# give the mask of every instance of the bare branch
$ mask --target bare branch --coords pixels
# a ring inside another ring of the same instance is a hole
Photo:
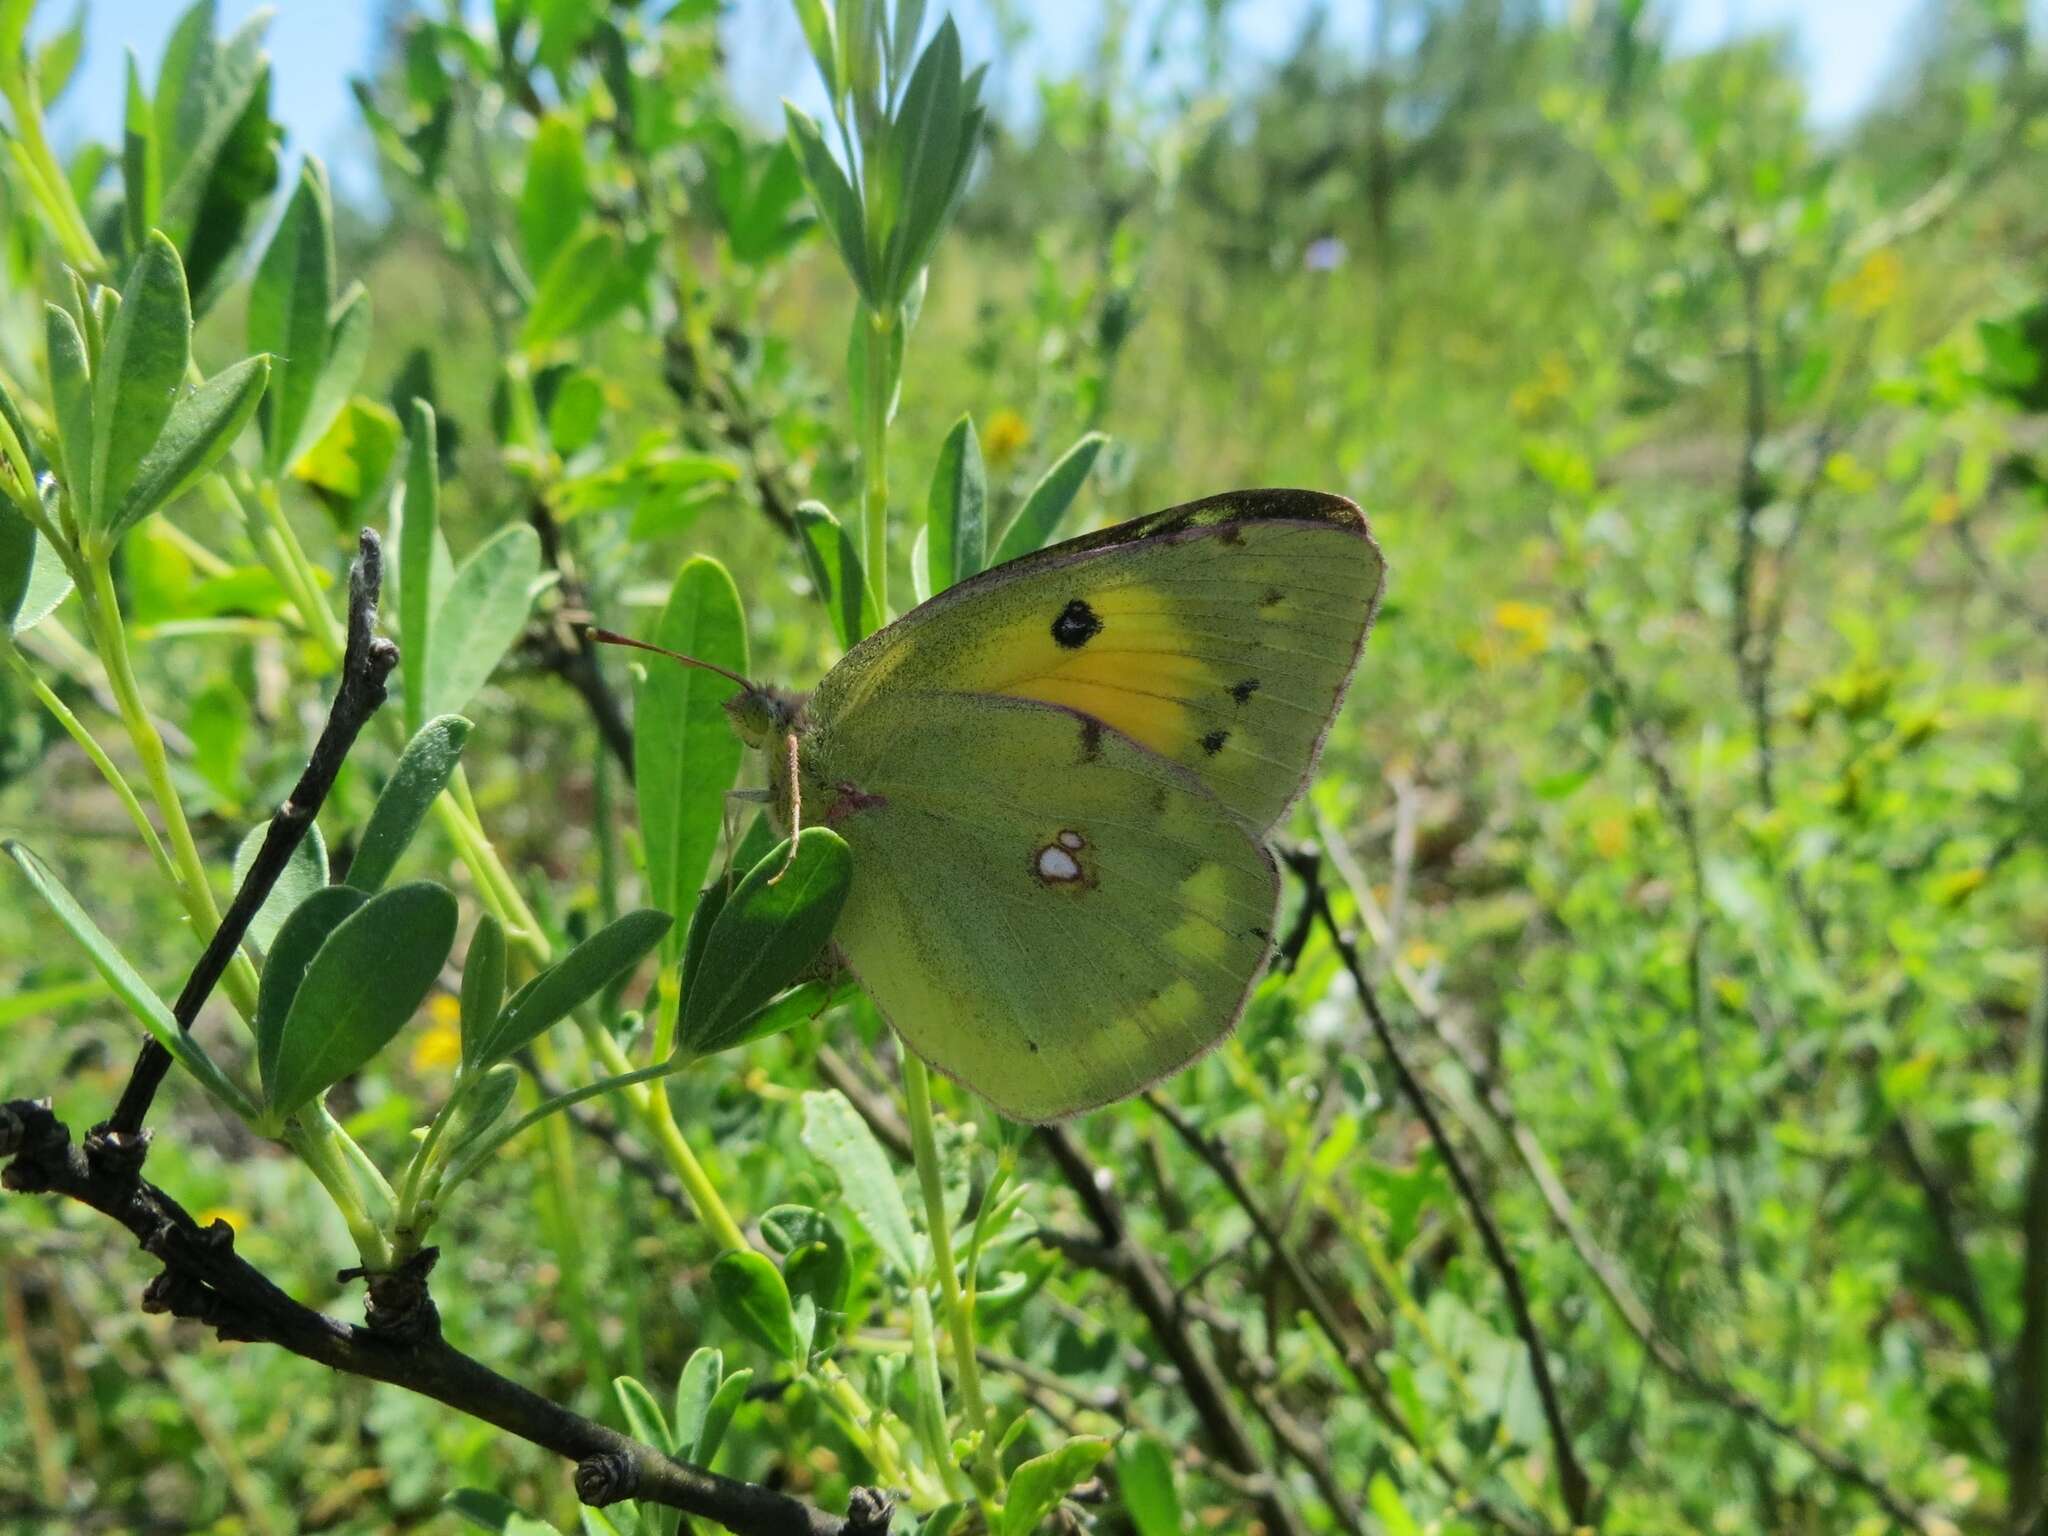
[[[382,551],[377,535],[367,528],[360,532],[358,556],[351,569],[347,636],[340,683],[324,727],[294,789],[271,820],[261,846],[228,911],[189,976],[172,1010],[180,1029],[189,1033],[201,1008],[233,960],[250,925],[312,825],[362,727],[385,700],[387,678],[400,659],[396,644],[374,634],[382,580]],[[88,1139],[89,1151],[110,1154],[134,1171],[147,1150],[142,1128],[155,1093],[173,1060],[169,1051],[152,1039],[143,1048],[114,1112]]]
[[[347,1325],[299,1303],[233,1250],[233,1229],[222,1221],[203,1228],[174,1199],[127,1167],[97,1167],[71,1144],[70,1133],[45,1102],[18,1100],[0,1106],[0,1156],[11,1158],[0,1181],[11,1192],[52,1194],[84,1204],[123,1225],[164,1268],[143,1292],[144,1309],[202,1322],[224,1340],[273,1344],[336,1370],[398,1386],[453,1407],[577,1463],[576,1489],[585,1504],[600,1505],[630,1498],[679,1509],[745,1536],[879,1536],[888,1526],[887,1501],[869,1490],[855,1490],[854,1515],[839,1518],[772,1489],[731,1479],[674,1459],[598,1424],[492,1371],[442,1339],[430,1303],[378,1308],[376,1284],[400,1279],[424,1294],[425,1262],[411,1276],[375,1276],[369,1325]],[[395,1321],[379,1324],[380,1310]]]

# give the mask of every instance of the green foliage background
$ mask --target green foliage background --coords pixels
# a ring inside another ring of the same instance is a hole
[[[1405,0],[1362,59],[1312,25],[1273,71],[1228,72],[1230,5],[1171,7],[1197,43],[1172,69],[1113,3],[1089,68],[1065,80],[994,76],[1034,111],[981,125],[979,158],[908,325],[886,460],[890,589],[908,607],[933,467],[963,412],[984,455],[993,528],[1086,433],[1108,435],[1062,525],[1067,533],[1239,485],[1314,485],[1361,501],[1390,560],[1389,599],[1291,840],[1321,845],[1324,880],[1523,1274],[1602,1531],[2034,1530],[2048,1405],[2048,1193],[2038,1108],[2048,1036],[2048,502],[2044,44],[2017,0],[1931,0],[1911,66],[1862,121],[1819,135],[1778,40],[1675,58],[1645,5]],[[686,557],[715,556],[734,577],[752,674],[808,687],[842,648],[792,527],[810,499],[862,529],[875,375],[845,345],[857,298],[789,146],[734,107],[710,5],[503,4],[469,24],[399,10],[363,99],[386,207],[333,207],[317,168],[282,184],[252,40],[216,160],[164,137],[152,181],[119,122],[38,188],[37,99],[63,89],[61,47],[12,74],[0,196],[0,385],[46,429],[45,301],[70,302],[66,263],[118,288],[152,227],[183,257],[204,376],[268,351],[270,393],[217,479],[127,529],[109,573],[174,787],[221,902],[238,844],[290,788],[331,693],[340,582],[357,530],[433,493],[457,559],[497,539],[503,574],[460,624],[489,681],[366,737],[321,819],[327,849],[354,851],[411,727],[461,712],[470,813],[436,812],[404,860],[458,893],[463,956],[490,894],[458,843],[480,827],[554,954],[653,897],[631,788],[592,704],[676,686],[580,647],[584,619],[652,636]],[[1161,1091],[1242,1173],[1248,1203],[1142,1102],[1072,1126],[1229,1392],[1260,1469],[1233,1468],[1123,1283],[1089,1263],[1090,1213],[1043,1144],[939,1084],[937,1161],[975,1211],[982,1384],[1017,1465],[1077,1437],[1111,1438],[1099,1499],[1045,1515],[1114,1531],[1265,1528],[1261,1477],[1307,1531],[1566,1529],[1557,1463],[1498,1274],[1374,1043],[1327,935],[1307,925],[1230,1043]],[[849,1173],[833,1086],[896,1094],[896,1049],[864,1003],[813,987],[769,1035],[511,1140],[439,1214],[437,1297],[451,1337],[536,1389],[631,1429],[630,1375],[665,1403],[701,1345],[754,1374],[716,1465],[837,1508],[888,1461],[836,1382],[879,1411],[918,1469],[898,1530],[945,1503],[917,1353],[910,1161]],[[14,1196],[0,1203],[0,1519],[10,1530],[456,1530],[449,1493],[479,1488],[564,1531],[579,1518],[559,1463],[437,1405],[138,1312],[144,1269],[102,1225]],[[183,907],[101,777],[30,690],[31,674],[78,714],[138,785],[145,769],[76,596],[20,636],[0,682],[0,827],[27,840],[164,997],[198,950]],[[151,1174],[313,1305],[354,1316],[352,1231],[301,1158],[220,1111],[180,1073],[159,1108]],[[63,928],[10,869],[0,910],[0,1084],[89,1124],[125,1081],[138,1031]],[[705,1186],[744,1228],[788,1204],[830,1212],[851,1271],[843,1313],[789,1359],[786,1309],[752,1327]],[[454,966],[385,1050],[330,1095],[333,1120],[390,1172],[465,1060]],[[647,968],[583,995],[577,1025],[539,1036],[518,1103],[649,1060],[665,996]],[[334,226],[333,269],[292,268],[325,325],[285,335],[264,305],[285,279],[250,241],[272,199]],[[302,442],[291,401],[348,358],[340,414]],[[239,1069],[248,1043],[220,1004],[197,1038]],[[1302,1272],[1335,1311],[1317,1327]]]

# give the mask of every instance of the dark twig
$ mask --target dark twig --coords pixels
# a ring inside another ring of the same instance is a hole
[[[1574,1525],[1586,1525],[1592,1510],[1591,1483],[1576,1456],[1540,1334],[1536,1327],[1518,1265],[1510,1254],[1486,1204],[1428,1096],[1400,1050],[1350,935],[1338,924],[1327,893],[1310,864],[1309,897],[1359,992],[1359,999],[1406,1098],[1425,1127],[1469,1213],[1505,1290],[1517,1332],[1524,1345],[1558,1466],[1561,1491]]]
[[[381,545],[375,532],[364,528],[359,537],[359,554],[351,569],[346,644],[340,683],[326,722],[298,782],[270,822],[262,844],[227,913],[188,978],[172,1010],[180,1029],[189,1033],[200,1010],[230,964],[254,919],[314,821],[361,729],[386,699],[386,679],[399,660],[396,644],[374,634],[382,579]],[[112,1116],[89,1136],[88,1150],[110,1154],[134,1171],[146,1149],[142,1127],[155,1093],[173,1060],[169,1051],[153,1040],[145,1044]]]
[[[1063,1126],[1041,1126],[1035,1138],[1051,1158],[1083,1206],[1098,1240],[1088,1244],[1058,1244],[1068,1257],[1115,1278],[1147,1320],[1155,1338],[1178,1370],[1185,1395],[1202,1423],[1216,1455],[1227,1467],[1253,1481],[1261,1517],[1273,1536],[1305,1536],[1307,1528],[1279,1488],[1230,1397],[1229,1388],[1213,1359],[1182,1320],[1171,1284],[1154,1259],[1128,1235],[1121,1205],[1104,1170],[1097,1170]]]
[[[1779,1417],[1755,1397],[1693,1362],[1660,1328],[1653,1312],[1637,1292],[1622,1263],[1597,1242],[1547,1150],[1521,1116],[1493,1067],[1479,1051],[1452,1031],[1437,1011],[1417,1004],[1416,1017],[1458,1061],[1476,1088],[1475,1099],[1498,1131],[1508,1139],[1559,1228],[1616,1313],[1659,1369],[1681,1386],[1797,1447],[1838,1481],[1862,1489],[1901,1527],[1926,1536],[1928,1527],[1903,1496],[1870,1471],[1862,1459],[1832,1445],[1807,1428]]]
[[[557,573],[559,604],[551,618],[538,621],[539,631],[530,651],[540,666],[560,677],[582,698],[601,738],[631,784],[635,774],[633,729],[586,633],[591,617],[587,590],[563,546],[560,527],[546,501],[537,495],[529,504],[528,517],[540,540],[545,564]]]
[[[2044,1463],[2048,1456],[2048,1340],[2048,953],[2044,953],[2043,976],[2032,1025],[2037,1044],[2038,1095],[2033,1124],[2023,1220],[2024,1246],[2021,1292],[2025,1305],[2013,1363],[2009,1442],[2009,1528],[2016,1533],[2037,1530],[2042,1515]]]
[[[270,1343],[341,1372],[395,1385],[457,1409],[575,1462],[577,1495],[593,1506],[631,1498],[685,1511],[745,1536],[878,1536],[888,1527],[887,1501],[856,1489],[861,1517],[836,1517],[774,1490],[724,1477],[662,1454],[563,1407],[490,1370],[443,1340],[428,1308],[402,1313],[399,1326],[381,1325],[374,1305],[368,1326],[348,1325],[300,1304],[234,1251],[232,1228],[220,1221],[203,1228],[175,1200],[128,1168],[97,1167],[71,1144],[70,1133],[45,1102],[18,1100],[0,1106],[0,1157],[10,1158],[0,1182],[10,1192],[57,1194],[118,1221],[164,1267],[143,1293],[144,1310],[199,1321],[227,1341]],[[425,1265],[409,1281],[423,1289]]]

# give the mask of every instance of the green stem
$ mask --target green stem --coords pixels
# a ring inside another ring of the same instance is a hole
[[[887,359],[896,317],[863,309],[861,322],[867,324],[861,438],[865,488],[864,493],[862,559],[880,622],[887,622],[888,568],[887,525],[888,482],[886,461],[888,412]]]
[[[0,646],[9,664],[35,696],[81,748],[112,789],[138,830],[159,870],[175,887],[179,876],[131,785],[84,725],[35,671],[11,640],[0,640]]]
[[[206,871],[170,775],[169,759],[159,732],[148,714],[132,667],[109,565],[103,560],[90,561],[87,616],[122,718],[166,827],[171,858],[183,904],[203,943],[221,923]],[[257,986],[254,968],[245,954],[238,953],[222,981],[232,1001],[245,1020],[253,1016]]]
[[[106,262],[78,206],[69,181],[48,140],[43,123],[42,105],[32,77],[24,70],[9,66],[6,80],[0,84],[12,112],[20,151],[19,162],[28,176],[70,264],[90,279],[106,272]]]
[[[945,1306],[967,1429],[978,1437],[970,1466],[978,1488],[991,1495],[998,1484],[992,1460],[987,1411],[981,1389],[972,1314],[964,1299],[956,1269],[935,1140],[935,1126],[929,1088],[929,1073],[921,1058],[906,1048],[902,1054],[902,1069],[914,1155],[938,1279]]]
[[[286,1135],[286,1140],[324,1188],[341,1213],[365,1267],[376,1272],[390,1267],[391,1250],[376,1222],[371,1218],[347,1161],[337,1146],[338,1128],[323,1109],[316,1114],[302,1114]]]

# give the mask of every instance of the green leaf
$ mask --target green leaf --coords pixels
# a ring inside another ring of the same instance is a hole
[[[531,350],[539,350],[560,339],[592,329],[642,295],[658,252],[658,241],[640,241],[629,247],[614,230],[590,225],[561,245],[540,276],[521,336],[522,345]]]
[[[951,1501],[936,1508],[918,1529],[918,1536],[951,1536],[967,1513],[968,1506],[963,1501]]]
[[[882,308],[869,271],[864,216],[858,195],[826,145],[816,122],[800,109],[784,101],[790,142],[795,150],[813,202],[865,304],[870,309]]]
[[[476,1060],[482,1064],[511,1056],[570,1013],[633,969],[664,937],[674,922],[669,914],[650,908],[628,913],[596,932],[533,980],[508,1005],[487,1039],[478,1043]]]
[[[1000,1524],[1000,1536],[1032,1536],[1071,1490],[1090,1475],[1111,1447],[1108,1440],[1097,1437],[1079,1437],[1069,1440],[1050,1453],[1025,1461],[1010,1476]]]
[[[93,430],[93,389],[85,340],[72,313],[54,304],[46,306],[46,342],[56,428],[57,471],[76,518],[83,522],[89,515]]]
[[[943,442],[928,498],[926,558],[930,593],[936,594],[982,570],[986,554],[987,476],[972,416],[962,415]]]
[[[270,353],[277,359],[262,411],[265,468],[275,478],[325,429],[306,430],[314,391],[327,362],[336,289],[331,199],[324,169],[317,158],[309,155],[302,164],[297,188],[252,278],[248,304],[248,343],[252,350]]]
[[[888,139],[887,168],[896,216],[889,238],[880,287],[884,303],[900,303],[917,273],[928,260],[952,208],[954,175],[960,158],[960,137],[964,124],[962,60],[957,30],[948,16],[921,55],[905,89],[895,125]]]
[[[672,1441],[668,1423],[653,1396],[641,1382],[629,1375],[620,1375],[613,1379],[614,1393],[632,1436],[657,1450],[669,1451]]]
[[[373,515],[372,509],[387,490],[403,435],[396,415],[379,402],[355,394],[338,411],[325,434],[294,464],[293,474],[317,493],[339,525],[352,527]],[[397,584],[390,580],[387,568],[387,587],[395,593]]]
[[[0,0],[0,77],[17,75],[25,61],[26,32],[36,0]]]
[[[1032,490],[1000,542],[990,565],[999,565],[1036,551],[1047,543],[1077,495],[1107,439],[1102,433],[1088,432],[1051,467]]]
[[[697,1465],[708,1468],[714,1459],[735,1414],[743,1402],[755,1372],[750,1368],[734,1371],[724,1379],[705,1413],[703,1426],[687,1458]]]
[[[193,744],[193,767],[224,806],[231,808],[239,803],[241,758],[249,737],[252,717],[249,701],[240,688],[223,678],[198,691],[191,700],[185,723]]]
[[[143,92],[137,58],[131,48],[127,55],[126,111],[122,152],[124,229],[130,247],[140,249],[160,218],[162,183],[161,146],[149,100]]]
[[[837,65],[838,49],[833,12],[827,0],[795,0],[795,6],[808,48],[823,80],[828,100],[837,103],[841,97]]]
[[[367,360],[371,340],[372,306],[367,290],[355,282],[345,291],[335,306],[328,342],[326,361],[317,378],[287,466],[295,472],[302,460],[318,446],[347,406]]]
[[[541,117],[528,157],[517,215],[528,272],[538,273],[547,269],[551,260],[581,224],[590,204],[582,129],[575,120],[557,111]]]
[[[379,890],[389,878],[432,805],[454,772],[471,728],[470,722],[458,715],[442,715],[426,723],[407,744],[362,833],[358,849],[346,875],[346,884],[366,892]]]
[[[798,506],[794,514],[810,576],[843,649],[850,649],[881,623],[853,537],[822,504],[808,500]]]
[[[140,520],[186,493],[217,463],[243,431],[264,395],[271,359],[258,355],[230,366],[178,400],[154,445],[141,462],[129,491],[110,519],[109,541],[117,542]]]
[[[277,1056],[290,1008],[312,960],[335,929],[363,906],[368,897],[352,888],[327,886],[310,893],[286,915],[267,950],[260,979],[254,1029],[257,1041],[259,1076],[265,1083],[275,1077]]]
[[[508,525],[472,552],[455,572],[445,596],[435,608],[428,638],[423,714],[427,717],[460,712],[479,692],[522,630],[536,590],[542,559],[539,537],[529,525]]]
[[[460,1019],[463,1063],[468,1066],[480,1059],[482,1047],[494,1032],[503,1007],[507,968],[507,953],[503,926],[487,912],[478,918],[465,959],[460,991]]]
[[[317,825],[310,826],[293,850],[270,893],[248,927],[248,940],[267,953],[286,919],[302,902],[329,883],[329,859],[324,839]],[[242,839],[233,861],[232,884],[239,891],[270,829],[267,821],[251,829]]]
[[[232,269],[231,260],[250,231],[254,210],[275,185],[278,126],[269,119],[270,72],[262,41],[269,16],[261,11],[224,40],[215,38],[216,8],[211,0],[199,0],[184,13],[164,51],[154,105],[164,187],[161,227],[185,252],[193,293],[212,293]]]
[[[1375,1472],[1368,1486],[1368,1502],[1381,1529],[1389,1536],[1421,1536],[1421,1527],[1402,1501],[1399,1490],[1384,1472]]]
[[[793,1299],[810,1298],[816,1308],[818,1333],[813,1347],[830,1349],[845,1311],[851,1283],[851,1268],[846,1245],[836,1226],[821,1212],[804,1206],[784,1205],[771,1208],[760,1220],[764,1241],[781,1256],[784,1281]]]
[[[1124,1510],[1139,1536],[1181,1536],[1184,1525],[1170,1457],[1164,1447],[1149,1435],[1126,1434],[1117,1445],[1117,1483],[1121,1492]]]
[[[809,826],[798,835],[794,859],[786,859],[787,842],[772,850],[740,883],[718,913],[680,1017],[679,1047],[693,1052],[720,1049],[720,1042],[778,993],[794,984],[825,948],[844,902],[852,877],[852,857],[843,840],[827,828]]]
[[[481,1080],[470,1085],[453,1112],[444,1136],[448,1157],[451,1161],[490,1130],[511,1105],[519,1084],[520,1069],[512,1063],[498,1063],[482,1074]]]
[[[398,559],[392,571],[388,599],[399,614],[402,677],[408,730],[416,734],[427,720],[428,669],[435,608],[453,580],[453,566],[439,528],[439,488],[436,414],[424,399],[412,400],[408,462],[402,499],[394,514],[393,542],[398,546]]]
[[[276,1048],[274,1070],[266,1080],[267,1106],[277,1119],[288,1117],[375,1057],[423,1003],[451,949],[458,915],[453,895],[437,884],[418,882],[383,891],[340,922],[313,957],[290,1004]]]
[[[918,1243],[903,1196],[883,1149],[850,1103],[837,1091],[805,1093],[802,1141],[807,1150],[836,1173],[848,1207],[886,1259],[905,1280],[917,1278],[921,1268]]]
[[[0,846],[17,863],[33,887],[86,952],[101,976],[151,1035],[217,1099],[245,1119],[255,1119],[255,1109],[245,1094],[215,1065],[200,1046],[178,1026],[174,1014],[137,973],[41,860],[21,843],[7,839]]]
[[[190,360],[191,310],[184,271],[175,247],[160,233],[153,232],[131,271],[106,340],[94,384],[89,543],[102,550],[110,547],[117,509],[123,508],[145,457],[157,443],[184,383]]]
[[[732,788],[745,749],[726,717],[722,704],[735,694],[735,685],[719,675],[650,656],[635,686],[635,782],[651,905],[679,913],[704,882],[723,822],[725,795]],[[745,622],[736,588],[722,564],[696,556],[682,566],[649,641],[745,676],[748,664]]]
[[[851,986],[822,981],[807,981],[784,992],[729,1029],[697,1047],[697,1055],[709,1055],[737,1048],[785,1031],[803,1022],[817,1018],[842,997],[857,989]]]
[[[504,1536],[509,1522],[520,1517],[517,1507],[497,1494],[485,1490],[466,1488],[449,1493],[442,1501],[442,1508],[493,1536]]]
[[[779,1271],[768,1258],[751,1250],[732,1250],[719,1255],[711,1270],[713,1288],[721,1313],[745,1337],[780,1358],[801,1364],[790,1297]]]
[[[697,1453],[711,1406],[718,1394],[723,1376],[722,1352],[713,1347],[700,1347],[692,1353],[678,1379],[671,1421],[671,1454],[703,1466],[707,1464]]]

